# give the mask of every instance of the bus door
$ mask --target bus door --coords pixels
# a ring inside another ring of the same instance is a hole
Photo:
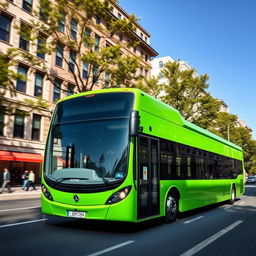
[[[144,136],[139,136],[139,167],[138,180],[139,184],[138,188],[138,219],[140,219],[160,214],[159,195],[159,176],[160,178],[159,171],[159,140]]]

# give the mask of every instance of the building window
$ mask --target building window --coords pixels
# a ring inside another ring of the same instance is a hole
[[[98,67],[95,67],[94,65],[93,70],[93,84],[96,83],[98,83],[98,75],[99,77],[98,71]]]
[[[22,23],[21,26],[20,33],[19,48],[27,51],[29,50],[29,39],[31,32],[31,27],[29,25]]]
[[[76,40],[77,34],[77,21],[73,19],[71,19],[71,29],[70,34],[72,39]]]
[[[148,70],[145,69],[145,77],[147,80],[148,76]]]
[[[45,59],[45,54],[44,49],[46,42],[46,38],[42,35],[39,34],[38,38],[37,47],[37,56],[43,59]]]
[[[65,32],[65,24],[66,14],[64,13],[60,13],[60,16],[58,22],[58,30],[63,33]]]
[[[10,38],[10,31],[12,19],[7,16],[1,12],[0,17],[0,40],[7,41],[5,42],[9,42]]]
[[[159,61],[159,68],[163,68],[163,61]]]
[[[76,57],[76,53],[74,51],[70,50],[69,57],[69,61],[68,68],[69,72],[75,72],[75,67]]]
[[[85,80],[86,79],[88,78],[88,63],[84,62],[83,61],[83,65],[82,76]]]
[[[133,53],[136,54],[137,48],[138,47],[133,47]]]
[[[145,54],[145,61],[148,62],[148,56],[149,55]]]
[[[40,136],[41,120],[41,116],[36,114],[33,114],[32,130],[32,140],[40,140]]]
[[[55,79],[54,83],[54,87],[53,100],[55,102],[57,102],[60,98],[61,83],[62,83],[59,79]]]
[[[162,79],[164,78],[163,73],[161,71],[159,74],[159,78]]]
[[[97,16],[96,17],[96,24],[100,24],[101,22],[101,18]]]
[[[143,68],[140,68],[140,76],[143,76]]]
[[[19,65],[18,68],[18,73],[20,77],[17,80],[16,85],[16,89],[17,91],[26,93],[26,83],[28,68],[25,67],[21,65]]]
[[[122,17],[120,13],[118,13],[118,19],[121,19]]]
[[[14,128],[13,137],[22,138],[24,137],[24,117],[19,115],[16,115],[15,117],[14,124]]]
[[[63,46],[61,44],[57,44],[56,47],[56,59],[55,64],[60,67],[62,67],[63,61]]]
[[[144,36],[143,33],[140,33],[141,40],[142,39],[143,39]]]
[[[144,41],[147,43],[148,41],[148,39],[145,35]]]
[[[110,82],[109,79],[110,77],[109,72],[105,72],[105,87],[109,87]]]
[[[68,84],[67,87],[67,96],[73,95],[74,93],[74,88],[75,86],[71,84]]]
[[[84,32],[85,40],[85,47],[89,48],[88,47],[90,46],[89,41],[90,43],[91,30],[87,29],[85,29],[85,34]]]
[[[22,8],[27,11],[30,12],[32,12],[32,0],[23,0]]]
[[[121,41],[122,43],[123,39],[123,35],[121,34],[119,34],[119,41]]]
[[[44,1],[40,0],[39,0],[40,4],[39,11],[39,17],[41,20],[46,22],[49,16],[49,13],[47,11],[47,6],[48,8],[47,4],[49,4]]]
[[[95,35],[95,43],[94,47],[95,45],[94,49],[95,51],[99,51],[100,43],[100,37],[97,35]]]
[[[0,136],[3,136],[4,124],[4,115],[2,114],[0,114]]]
[[[36,72],[35,77],[35,83],[34,96],[41,96],[42,94],[43,83],[44,75],[38,72]]]

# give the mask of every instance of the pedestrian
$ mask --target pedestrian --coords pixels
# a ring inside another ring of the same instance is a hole
[[[25,190],[26,190],[27,184],[28,183],[29,171],[27,170],[26,169],[22,176],[23,184],[22,189]]]
[[[27,184],[26,191],[28,191],[31,185],[33,188],[33,190],[36,190],[34,183],[35,183],[35,175],[33,171],[34,170],[30,170],[28,178],[28,183]]]
[[[7,168],[4,168],[3,177],[3,182],[2,187],[0,192],[1,194],[4,190],[4,188],[7,188],[9,193],[13,192],[12,191],[10,187],[10,173]]]

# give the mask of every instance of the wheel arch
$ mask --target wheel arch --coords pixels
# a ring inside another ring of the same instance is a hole
[[[178,206],[180,210],[180,203],[179,201],[181,197],[179,190],[176,186],[171,186],[173,187],[170,187],[165,196],[164,210],[166,206],[166,204],[167,196],[172,193],[176,195],[179,203]]]
[[[230,194],[232,192],[232,188],[234,188],[236,196],[237,194],[236,184],[233,182],[231,184],[230,190]]]

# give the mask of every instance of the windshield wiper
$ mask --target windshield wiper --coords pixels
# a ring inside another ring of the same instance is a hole
[[[66,177],[64,178],[60,178],[55,181],[57,182],[61,182],[67,180],[89,180],[89,178],[84,178],[70,177]]]
[[[109,184],[110,183],[108,179],[103,176],[100,177],[105,184]]]

